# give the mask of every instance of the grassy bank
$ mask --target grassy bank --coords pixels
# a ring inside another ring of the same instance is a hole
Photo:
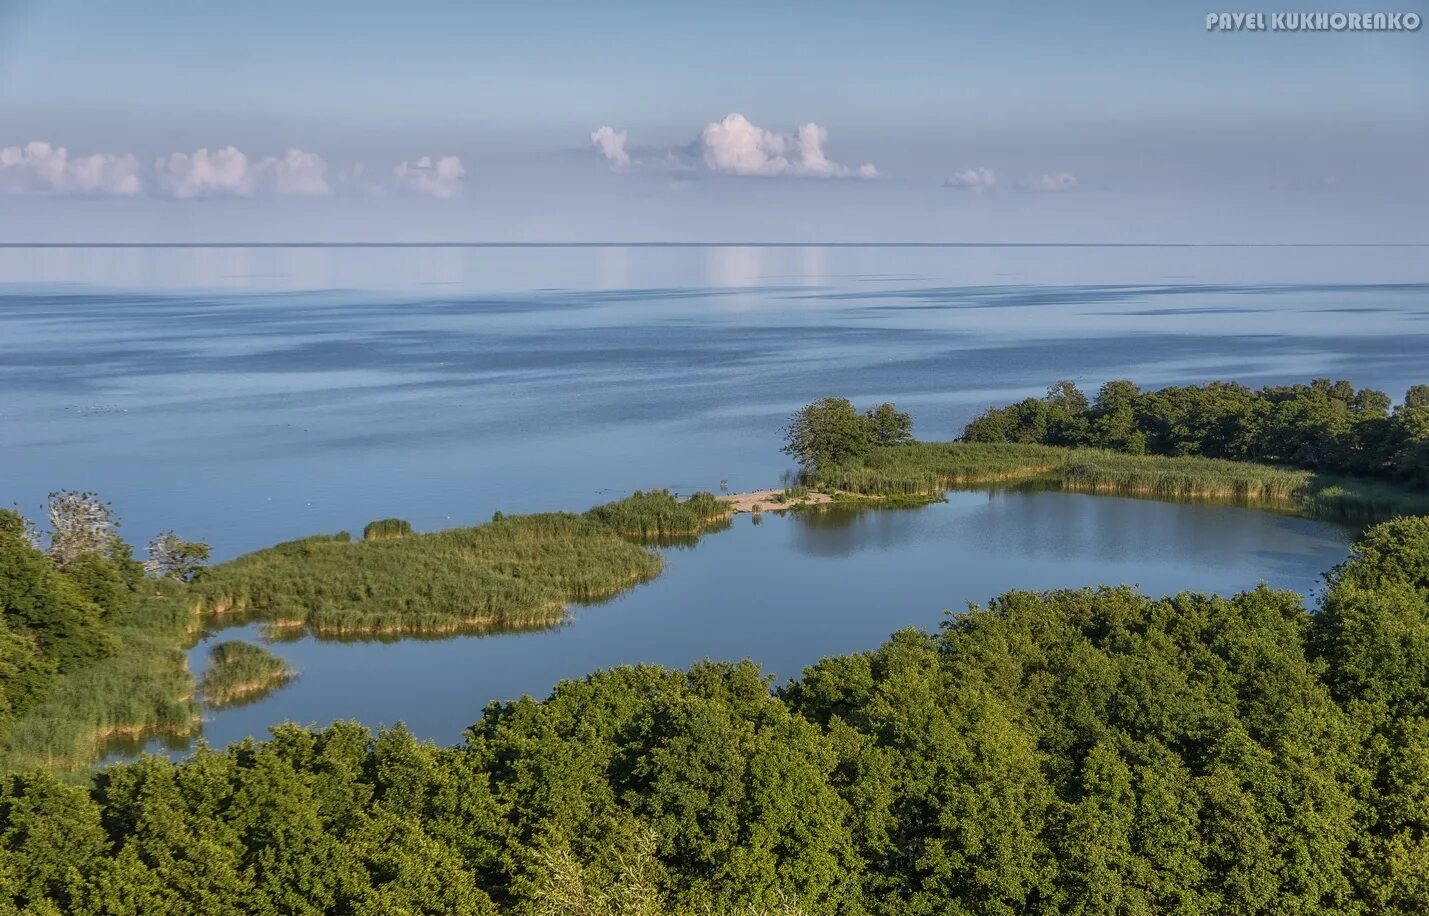
[[[292,679],[297,673],[287,662],[262,647],[236,640],[215,644],[210,651],[210,658],[201,683],[204,704],[213,707],[221,707],[256,698]]]
[[[216,567],[191,588],[198,611],[213,614],[244,612],[292,626],[302,625],[320,636],[444,633],[522,628],[559,622],[569,603],[599,600],[658,574],[662,564],[658,555],[623,538],[612,527],[590,518],[555,513],[502,519],[480,526],[398,538],[355,542],[337,535],[283,543]]]
[[[815,472],[808,480],[811,486],[869,496],[900,498],[936,497],[943,489],[1001,483],[1043,481],[1078,492],[1143,496],[1166,499],[1223,501],[1279,508],[1317,517],[1370,521],[1400,515],[1429,514],[1429,494],[1374,480],[1314,474],[1309,471],[1245,462],[1203,458],[1132,455],[1107,450],[1004,443],[916,442],[876,449],[863,462],[838,465]]]
[[[117,641],[114,655],[61,676],[41,702],[14,721],[7,743],[0,750],[0,773],[43,767],[66,771],[86,768],[101,755],[107,741],[157,734],[185,735],[198,728],[198,708],[193,699],[193,680],[185,666],[184,647],[193,635],[194,616],[176,596],[158,596],[143,600],[112,629]]]

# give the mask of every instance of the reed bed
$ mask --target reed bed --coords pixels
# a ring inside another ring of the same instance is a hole
[[[193,680],[186,669],[184,648],[192,632],[193,616],[180,601],[163,597],[145,598],[114,627],[118,650],[111,656],[60,677],[41,702],[16,720],[0,753],[0,773],[42,768],[73,772],[88,768],[112,740],[158,734],[188,735],[198,727],[198,708],[193,699]]]
[[[319,537],[284,543],[217,566],[191,588],[198,611],[210,613],[242,612],[293,626],[298,620],[318,635],[449,633],[470,629],[523,628],[561,621],[568,603],[597,601],[659,574],[660,556],[621,537],[614,529],[593,519],[562,513],[505,518],[485,525],[391,539],[352,542],[341,538]]]
[[[1370,479],[1319,475],[1305,470],[1247,462],[1184,456],[1133,455],[1107,450],[1054,447],[1034,444],[943,442],[920,442],[878,449],[860,464],[826,468],[810,477],[811,487],[879,498],[933,498],[946,488],[1038,481],[1080,492],[1144,496],[1163,499],[1224,501],[1273,506],[1316,517],[1368,522],[1409,514],[1429,514],[1429,494]]]
[[[629,497],[593,508],[586,513],[587,517],[608,526],[626,537],[661,542],[671,539],[688,539],[727,526],[733,513],[731,506],[708,492],[698,492],[683,501],[667,490],[653,490],[647,492],[637,491]]]
[[[286,683],[296,675],[296,671],[284,660],[260,646],[238,640],[230,640],[213,645],[201,684],[203,699],[206,705],[216,708],[254,699]]]
[[[1068,459],[1056,472],[1063,488],[1086,492],[1140,495],[1171,499],[1227,500],[1241,502],[1292,503],[1302,499],[1309,493],[1313,475],[1306,471],[1252,463],[1194,457],[1133,456],[1112,452],[1090,452],[1086,450],[1069,450]]]

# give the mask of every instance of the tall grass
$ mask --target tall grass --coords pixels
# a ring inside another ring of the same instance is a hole
[[[204,704],[213,707],[220,707],[255,698],[281,685],[294,677],[296,672],[287,662],[262,647],[237,640],[230,640],[214,645],[210,651],[210,657],[201,682]]]
[[[409,633],[443,633],[551,624],[562,620],[568,603],[599,600],[658,574],[662,564],[659,556],[622,538],[614,529],[591,518],[557,513],[506,518],[485,525],[392,539],[353,542],[324,538],[306,538],[252,553],[214,568],[191,588],[198,610],[217,614],[242,611],[291,626],[303,625],[318,635],[371,635]]]
[[[1312,516],[1371,522],[1403,514],[1429,514],[1429,494],[1367,479],[1318,475],[1305,470],[1253,463],[1189,456],[1171,457],[1128,454],[1106,450],[1005,443],[919,442],[877,449],[861,463],[822,469],[809,477],[810,486],[879,498],[933,496],[948,488],[1039,480],[1074,491],[1186,500],[1218,500],[1275,506]]]
[[[610,527],[624,536],[646,540],[690,538],[728,525],[732,512],[730,505],[707,492],[699,492],[682,501],[667,490],[653,490],[647,492],[637,491],[629,497],[593,508],[586,513],[587,517]]]
[[[198,727],[198,708],[193,699],[193,680],[186,669],[184,648],[194,631],[195,618],[176,597],[147,597],[113,627],[118,650],[95,664],[64,674],[40,702],[14,722],[8,741],[0,749],[0,773],[41,767],[72,771],[88,767],[112,740],[164,733],[180,735],[191,733]]]

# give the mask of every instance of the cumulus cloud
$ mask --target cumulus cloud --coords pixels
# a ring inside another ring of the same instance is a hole
[[[995,172],[985,167],[972,167],[955,173],[944,180],[942,187],[969,190],[979,192],[987,190],[996,186],[997,180]]]
[[[66,148],[35,140],[25,145],[0,148],[0,191],[8,193],[39,193],[135,196],[143,191],[138,162],[134,156],[105,153],[71,157]]]
[[[73,157],[65,147],[39,141],[20,146],[0,147],[0,194],[85,194],[135,197],[147,192],[177,199],[228,197],[320,197],[340,192],[378,194],[401,189],[443,199],[461,196],[466,171],[457,155],[425,156],[397,164],[395,168],[370,171],[360,163],[333,167],[318,153],[292,148],[277,156],[253,157],[233,145],[170,153],[153,160],[152,171],[146,174],[135,155],[104,153]],[[631,161],[624,151],[625,133],[610,131],[610,137],[598,131],[592,140],[602,143],[615,163]]]
[[[633,168],[694,173],[702,170],[717,174],[746,177],[849,178],[876,178],[879,172],[872,164],[851,167],[830,160],[824,149],[828,136],[827,130],[816,123],[805,124],[791,134],[768,130],[755,125],[741,114],[733,112],[722,120],[708,124],[692,144],[664,149],[630,149],[627,145],[627,133],[604,125],[591,134],[591,141],[614,170],[622,171]]]
[[[327,176],[328,166],[322,157],[315,153],[290,148],[281,158],[269,158],[260,163],[258,169],[260,176],[270,174],[276,194],[289,196],[322,196],[332,193],[333,187]]]
[[[1039,191],[1064,191],[1077,187],[1079,182],[1076,176],[1064,171],[1031,176],[1019,183],[1019,187],[1026,190]]]
[[[290,148],[282,157],[270,157],[254,160],[233,146],[214,150],[201,149],[193,153],[174,153],[156,160],[155,173],[159,186],[165,193],[178,198],[221,196],[250,197],[260,193],[288,196],[319,196],[330,194],[333,189],[327,177],[327,164],[318,154]]]
[[[438,157],[425,156],[400,163],[394,170],[394,176],[402,187],[438,198],[453,198],[462,194],[464,183],[465,170],[458,156],[447,155]]]
[[[590,139],[614,170],[623,170],[630,167],[632,160],[626,149],[628,135],[626,131],[620,131],[606,125],[598,128],[592,133]]]

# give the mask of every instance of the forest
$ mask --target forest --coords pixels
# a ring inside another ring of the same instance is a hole
[[[1323,378],[1307,384],[1268,386],[1255,390],[1231,381],[1144,391],[1128,380],[1109,381],[1090,400],[1069,380],[1050,385],[1046,396],[986,411],[969,423],[962,437],[967,442],[1006,442],[1101,448],[1131,454],[1180,455],[1271,463],[1327,473],[1381,478],[1421,489],[1429,488],[1429,385],[1413,385],[1396,408],[1386,393]]]

